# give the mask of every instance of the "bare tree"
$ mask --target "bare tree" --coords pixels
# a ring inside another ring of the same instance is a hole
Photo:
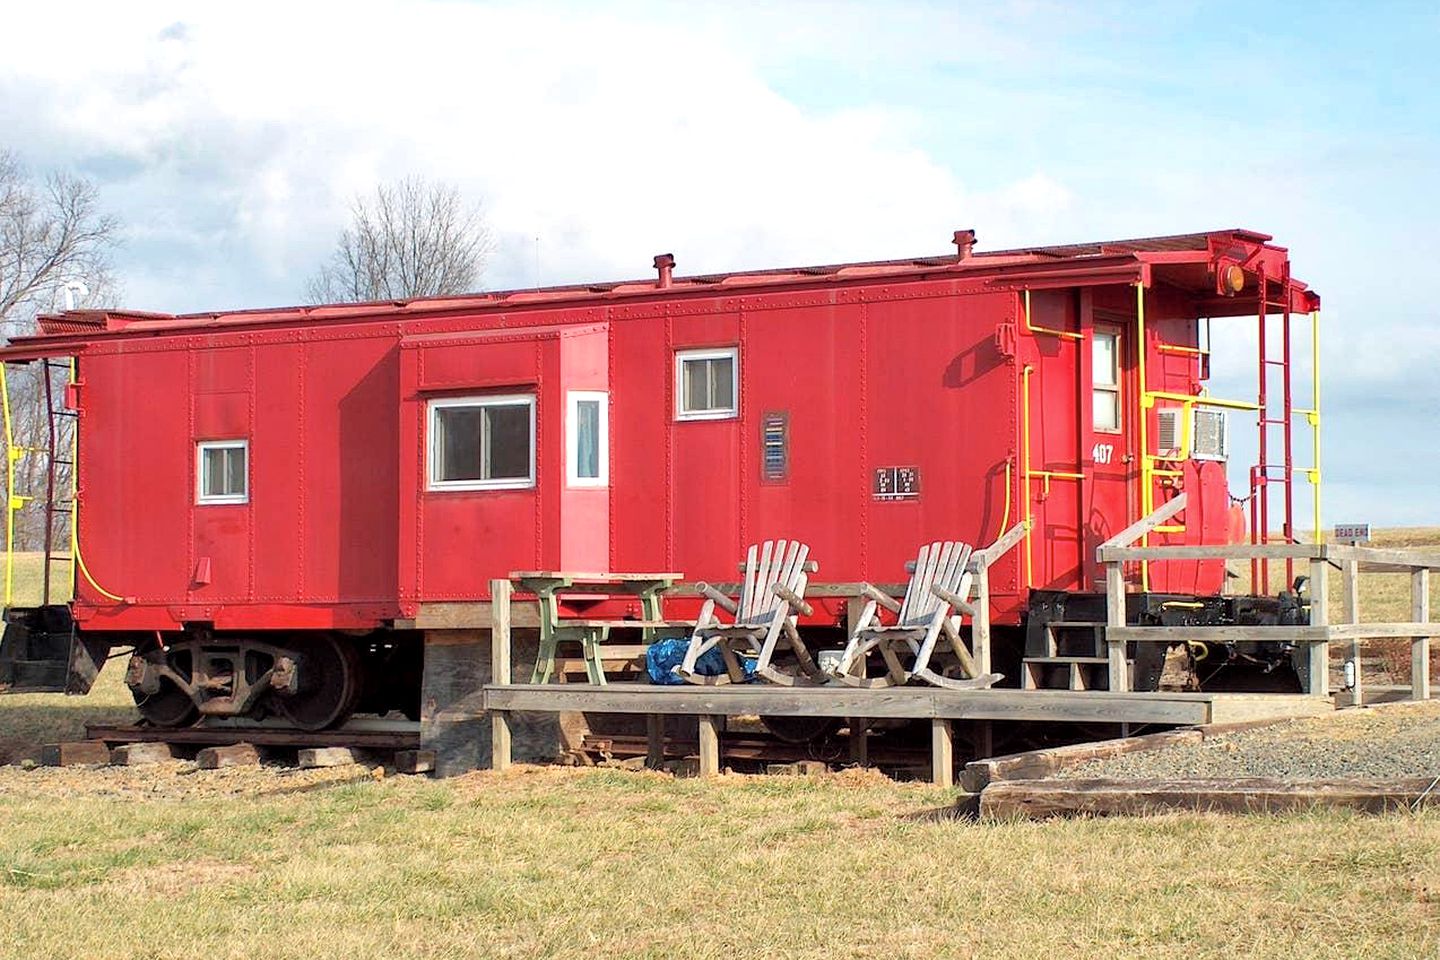
[[[412,177],[378,187],[370,200],[358,196],[352,205],[352,223],[341,235],[331,259],[307,282],[306,295],[310,303],[369,301],[456,294],[475,290],[494,243],[478,206],[466,203],[455,186]]]
[[[95,188],[87,180],[56,172],[41,180],[32,179],[14,153],[0,150],[0,331],[8,338],[33,332],[36,313],[67,306],[96,306],[113,301],[116,289],[108,258],[117,240],[118,220],[100,212]],[[64,460],[72,438],[70,422],[52,417],[46,405],[46,380],[51,384],[50,396],[58,406],[68,372],[64,367],[37,363],[9,370],[8,381],[14,443],[24,453],[15,460],[15,495],[36,498],[27,501],[16,517],[17,547],[36,550],[42,546],[46,515],[44,504],[50,465],[44,452],[54,444]],[[55,499],[67,498],[70,485],[68,464],[57,464]],[[59,516],[54,531],[58,543],[64,543],[64,515]]]
[[[0,318],[8,335],[30,329],[36,309],[54,306],[57,292],[68,282],[79,278],[91,291],[110,287],[109,255],[115,243],[119,222],[99,212],[96,191],[88,181],[62,173],[52,173],[40,184],[30,178],[13,152],[0,150]]]

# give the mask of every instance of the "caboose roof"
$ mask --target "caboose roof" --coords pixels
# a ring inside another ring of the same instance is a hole
[[[970,249],[974,236],[970,231],[956,232],[956,254],[675,277],[666,285],[653,278],[369,302],[177,314],[122,310],[76,310],[40,316],[40,334],[13,339],[0,357],[19,362],[99,340],[260,327],[347,323],[449,314],[598,305],[608,301],[638,301],[795,288],[819,288],[947,277],[981,281],[1005,290],[1162,282],[1194,293],[1199,311],[1206,316],[1254,315],[1260,270],[1274,283],[1289,269],[1286,249],[1270,244],[1271,236],[1238,228],[1167,236],[984,251]],[[1219,262],[1238,263],[1246,272],[1246,290],[1229,299],[1215,295],[1214,268]],[[1320,297],[1292,278],[1287,299],[1295,313],[1318,309]],[[1276,283],[1271,300],[1287,296]]]

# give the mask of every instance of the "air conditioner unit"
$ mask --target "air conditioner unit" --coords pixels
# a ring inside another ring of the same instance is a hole
[[[1191,455],[1193,459],[1202,460],[1227,461],[1229,456],[1228,439],[1228,412],[1222,409],[1197,406],[1193,410],[1191,441]]]
[[[1228,414],[1224,409],[1196,406],[1191,409],[1190,436],[1190,458],[1198,460],[1228,461]],[[1161,408],[1157,412],[1158,427],[1156,443],[1156,455],[1163,459],[1180,459],[1182,455],[1184,407]]]

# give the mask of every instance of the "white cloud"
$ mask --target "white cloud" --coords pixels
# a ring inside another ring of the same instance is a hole
[[[1412,103],[1405,133],[1374,126],[1388,114],[1356,105],[1387,100],[1381,79],[1322,76],[1325,50],[1276,48],[1262,75],[1288,82],[1232,84],[1258,65],[1225,37],[1196,27],[1213,15],[1204,4],[1173,5],[1161,19],[1102,3],[1080,18],[1049,0],[980,7],[941,3],[415,3],[392,0],[219,4],[148,2],[27,4],[6,9],[5,31],[33,42],[9,44],[0,66],[0,145],[18,148],[36,167],[71,166],[98,181],[104,201],[125,219],[129,243],[118,259],[131,306],[164,311],[292,303],[344,224],[350,199],[381,181],[415,173],[452,181],[484,204],[501,245],[485,283],[509,286],[648,275],[653,253],[674,252],[682,273],[947,252],[952,229],[974,227],[984,248],[1241,226],[1274,232],[1326,298],[1327,470],[1341,492],[1399,487],[1367,478],[1375,463],[1400,463],[1415,477],[1440,471],[1440,451],[1424,442],[1437,413],[1429,383],[1440,352],[1433,309],[1416,285],[1435,257],[1412,228],[1435,219],[1433,101]],[[1242,321],[1228,321],[1217,361],[1217,393],[1253,393],[1253,369]],[[1434,520],[1431,502],[1401,495],[1384,498],[1375,520]]]
[[[584,8],[369,2],[215,7],[160,3],[90,7],[83,18],[64,6],[27,9],[22,33],[62,36],[70,23],[69,56],[32,48],[0,67],[0,92],[27,91],[23,110],[31,144],[81,163],[131,167],[133,174],[108,186],[138,242],[130,290],[149,308],[210,308],[265,298],[292,299],[344,223],[349,198],[383,180],[414,173],[456,182],[484,204],[502,246],[487,282],[496,286],[643,274],[655,252],[673,251],[684,272],[945,251],[951,229],[980,225],[983,236],[1017,236],[1025,225],[1051,223],[1068,199],[1064,186],[1033,173],[983,194],[969,192],[953,173],[915,145],[918,117],[878,107],[807,112],[769,87],[751,61],[713,39],[714,19],[647,16],[653,9],[631,7],[631,17]],[[191,286],[154,262],[152,248],[187,258],[199,277],[217,263],[244,264],[259,276]],[[816,36],[853,44],[864,31],[853,7]],[[758,23],[793,26],[797,18],[758,13]]]

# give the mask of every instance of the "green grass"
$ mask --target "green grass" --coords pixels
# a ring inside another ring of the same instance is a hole
[[[43,554],[36,552],[18,552],[13,555],[10,572],[11,606],[21,607],[41,605],[43,599]],[[57,560],[50,565],[51,603],[63,603],[71,597],[71,566],[69,562]],[[4,576],[3,561],[0,561],[0,577]]]

